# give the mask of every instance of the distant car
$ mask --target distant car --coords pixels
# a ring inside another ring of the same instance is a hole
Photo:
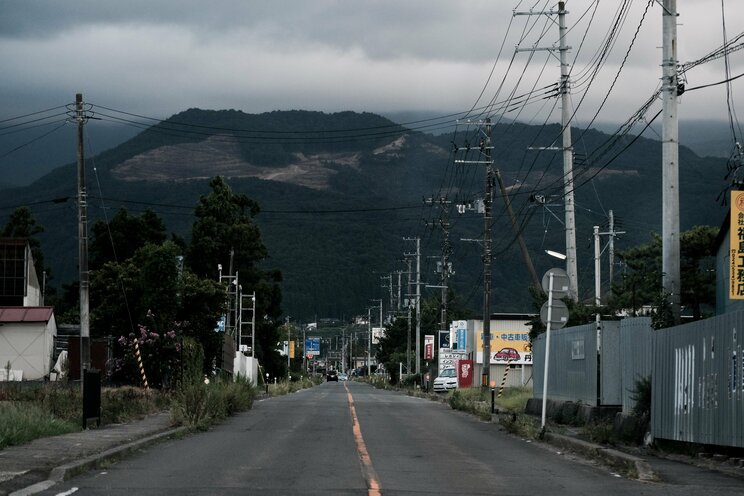
[[[347,381],[348,379],[348,375],[345,373],[341,373],[337,376],[339,381]]]
[[[337,372],[334,370],[330,370],[332,371],[327,372],[327,377],[326,375],[327,382],[333,381],[338,382],[339,378]]]
[[[520,360],[520,354],[516,349],[507,347],[508,348],[503,348],[494,355],[495,360],[503,360],[507,361],[514,360]]]
[[[441,371],[438,377],[436,377],[433,383],[433,392],[445,392],[449,390],[456,389],[458,384],[456,369],[450,368]]]

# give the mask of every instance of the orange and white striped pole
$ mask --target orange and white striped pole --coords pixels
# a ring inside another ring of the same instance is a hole
[[[509,366],[510,360],[508,360],[506,364],[506,366],[499,391],[497,396],[499,399],[502,395],[503,391],[504,390],[510,368]]]
[[[149,389],[149,387],[141,356],[139,347],[138,343],[138,339],[134,338],[134,348],[135,354],[139,368],[143,384],[145,389]]]

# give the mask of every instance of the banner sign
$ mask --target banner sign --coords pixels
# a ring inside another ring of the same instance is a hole
[[[425,335],[424,348],[424,360],[429,360],[433,359],[434,343],[434,335]]]
[[[730,245],[730,250],[729,299],[744,299],[744,191],[731,191],[730,206],[730,227],[729,231]]]
[[[468,388],[472,386],[473,380],[473,370],[474,366],[472,360],[460,360],[457,362],[457,366],[458,388]]]
[[[459,350],[467,350],[467,321],[463,320],[458,321],[453,321],[450,326],[452,333],[452,348]]]

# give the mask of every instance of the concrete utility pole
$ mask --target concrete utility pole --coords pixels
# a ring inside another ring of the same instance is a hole
[[[569,281],[569,295],[574,301],[578,301],[578,280],[576,246],[575,210],[573,172],[573,152],[570,123],[571,119],[569,68],[567,54],[571,47],[567,46],[566,41],[567,29],[564,15],[568,13],[565,9],[565,2],[561,1],[558,5],[558,12],[553,11],[541,12],[536,11],[522,12],[515,12],[514,15],[546,15],[551,16],[558,15],[559,33],[559,57],[561,69],[561,77],[559,91],[561,95],[562,111],[562,149],[563,159],[565,225],[566,233],[566,270]],[[555,47],[533,48],[517,49],[517,51],[534,51],[541,50],[553,52]]]
[[[493,193],[493,166],[491,154],[491,134],[492,130],[490,117],[486,122],[484,150],[486,165],[486,177],[484,205],[484,253],[483,257],[484,269],[483,322],[483,353],[484,369],[482,373],[482,388],[487,389],[490,385],[490,358],[491,348],[490,315],[491,311],[490,306],[492,251],[491,246],[492,211]]]
[[[89,316],[89,281],[88,258],[87,211],[87,196],[85,170],[83,130],[86,119],[83,104],[82,94],[76,94],[77,147],[78,197],[78,210],[79,222],[78,227],[79,249],[79,285],[80,307],[80,350],[81,382],[84,378],[84,371],[90,369],[90,339]]]
[[[410,299],[411,295],[411,259],[406,256],[408,282],[407,283],[407,295],[406,299],[407,313],[407,337],[406,354],[407,374],[411,374],[412,367],[411,356],[411,303]]]
[[[662,224],[662,285],[664,293],[668,296],[675,323],[680,322],[680,252],[679,211],[679,156],[677,99],[679,94],[679,84],[677,70],[677,15],[676,0],[663,0],[662,97],[663,101],[662,148],[662,203],[663,207]]]
[[[483,277],[484,281],[483,292],[483,360],[481,387],[487,389],[490,385],[490,359],[491,347],[490,316],[491,312],[490,303],[492,254],[491,241],[493,190],[494,179],[491,138],[492,131],[491,118],[486,118],[484,129],[480,144],[480,152],[483,157],[476,160],[455,160],[455,164],[473,164],[486,166],[485,193],[483,201],[484,226],[483,249]],[[460,150],[456,146],[455,153]],[[465,147],[468,152],[470,147]]]
[[[567,59],[567,53],[570,48],[566,43],[567,29],[565,19],[565,2],[559,2],[559,47],[561,71],[561,81],[560,88],[562,104],[562,121],[563,135],[562,139],[564,174],[564,191],[566,235],[567,274],[569,279],[569,295],[574,301],[578,301],[578,284],[574,195],[573,168],[573,152],[571,132],[571,116],[569,76],[569,67]]]
[[[439,205],[440,209],[440,218],[438,224],[432,224],[441,228],[443,233],[442,242],[442,249],[441,260],[438,262],[439,266],[437,270],[440,274],[441,286],[441,311],[440,330],[447,330],[448,290],[448,285],[449,277],[452,273],[452,265],[449,259],[452,252],[450,240],[450,235],[449,208],[452,202],[443,197],[437,200],[430,198],[424,201],[428,205]],[[426,286],[430,288],[436,286]]]
[[[421,369],[420,330],[420,309],[421,289],[420,266],[420,260],[421,256],[420,247],[420,238],[404,238],[405,241],[416,241],[416,253],[410,255],[416,257],[416,296],[415,305],[416,319],[415,344],[416,366],[415,373],[420,375]]]

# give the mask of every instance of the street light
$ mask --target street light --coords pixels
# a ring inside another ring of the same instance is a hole
[[[566,260],[567,256],[564,254],[550,250],[545,249],[545,253],[552,257],[562,260]]]

